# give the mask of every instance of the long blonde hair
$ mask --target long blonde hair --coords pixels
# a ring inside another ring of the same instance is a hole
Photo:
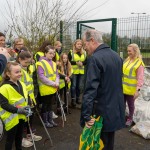
[[[59,67],[61,74],[65,75],[64,70],[63,56],[66,55],[68,57],[67,53],[62,53],[60,57],[60,69]],[[66,66],[67,64],[67,76],[69,76],[69,78],[72,74],[71,64],[68,58],[67,62]]]
[[[132,47],[135,52],[135,58],[143,59],[142,58],[142,56],[138,45],[134,43],[130,44],[129,43],[128,47]]]
[[[77,53],[76,47],[76,43],[79,42],[81,42],[82,43],[82,47],[80,51],[80,54],[84,54],[83,43],[83,41],[80,39],[78,39],[74,42],[73,47],[73,52],[76,53]]]

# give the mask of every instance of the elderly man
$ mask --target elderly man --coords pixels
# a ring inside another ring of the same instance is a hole
[[[85,88],[83,96],[83,100],[81,114],[81,123],[82,127],[85,122],[85,126],[89,128],[94,124],[95,119],[91,119],[91,115],[93,115],[93,111],[96,116],[102,116],[103,118],[103,126],[101,136],[102,141],[103,139],[104,146],[104,150],[113,150],[114,145],[114,141],[115,131],[120,129],[124,127],[125,125],[125,114],[124,110],[125,110],[123,93],[122,88],[122,66],[123,64],[121,59],[117,53],[112,50],[111,49],[108,45],[104,44],[103,45],[102,35],[101,33],[95,30],[87,30],[83,35],[83,39],[87,53],[91,56],[87,67],[87,72]]]

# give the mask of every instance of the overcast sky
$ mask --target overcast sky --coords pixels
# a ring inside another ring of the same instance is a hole
[[[129,17],[131,16],[131,12],[140,13],[147,13],[147,15],[150,15],[150,1],[148,0],[89,0],[89,1],[86,8],[89,10],[93,8],[97,7],[102,4],[104,4],[90,13],[92,14],[88,13],[88,16],[92,16],[89,18],[93,19],[106,18],[120,17],[118,18]]]
[[[131,15],[131,12],[140,13],[146,13],[146,15],[150,15],[150,0],[88,0],[88,1],[83,7],[80,11],[81,12],[83,12],[83,14],[81,17],[82,19],[89,20],[97,19],[112,18],[120,18],[138,16],[135,14],[136,15]],[[6,0],[0,0],[0,23],[1,21],[0,27],[0,31],[2,31],[5,25],[4,26],[4,21],[2,16],[6,13],[4,8],[6,7],[5,2],[6,4]],[[76,8],[80,7],[80,5],[86,0],[76,0]],[[16,0],[9,0],[10,3],[12,3]],[[70,2],[74,0],[69,0]],[[74,11],[76,10],[71,10]]]

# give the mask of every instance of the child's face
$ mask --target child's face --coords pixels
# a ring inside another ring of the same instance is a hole
[[[82,46],[82,42],[78,41],[79,42],[76,42],[75,46],[77,50],[81,50]]]
[[[20,80],[21,76],[22,76],[21,71],[21,67],[19,65],[15,66],[12,65],[11,67],[11,71],[9,72],[7,72],[7,76],[9,76],[10,80],[14,81],[15,82],[19,80]]]
[[[52,60],[55,55],[55,50],[51,49],[49,49],[49,50],[46,54],[45,52],[45,57],[50,60]]]
[[[20,63],[22,67],[27,67],[31,64],[32,58],[25,58],[24,60],[20,58],[19,59],[19,63]]]
[[[68,59],[68,56],[67,55],[63,55],[63,62],[66,63],[67,63]]]
[[[55,47],[55,49],[59,50],[57,51],[61,50],[61,46],[62,47],[61,43],[58,43]]]

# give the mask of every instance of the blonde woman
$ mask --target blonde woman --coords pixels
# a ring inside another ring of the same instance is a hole
[[[73,46],[73,50],[70,50],[69,54],[68,55],[69,60],[71,63],[73,70],[71,89],[71,94],[72,102],[71,100],[72,107],[76,107],[76,103],[79,104],[81,104],[80,99],[79,100],[81,91],[83,91],[83,85],[84,71],[84,67],[86,64],[86,58],[87,58],[85,50],[83,48],[83,44],[82,40],[78,39],[74,42]]]
[[[127,116],[126,125],[127,126],[131,126],[133,122],[133,116],[135,107],[134,104],[135,99],[138,97],[140,89],[141,88],[143,84],[144,74],[144,64],[141,57],[140,50],[138,46],[138,45],[133,43],[133,44],[128,45],[127,49],[128,55],[128,56],[123,65],[123,90],[125,103],[127,102],[129,109],[129,115]]]

